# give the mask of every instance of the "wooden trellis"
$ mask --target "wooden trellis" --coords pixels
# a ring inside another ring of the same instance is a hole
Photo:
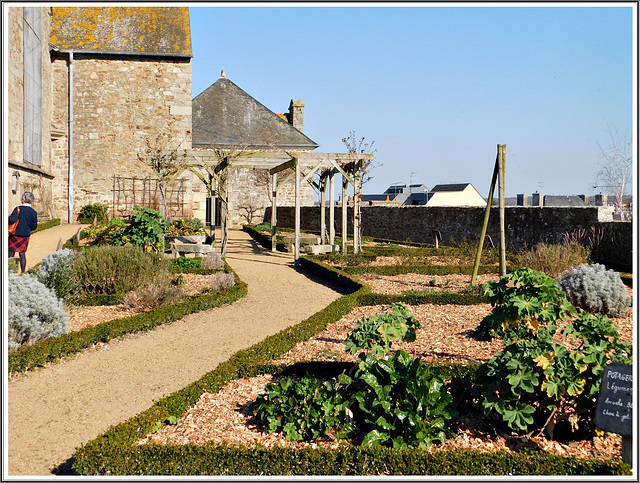
[[[120,177],[114,175],[113,179],[112,200],[112,212],[115,216],[126,217],[131,215],[135,206],[141,206],[158,210],[160,206],[160,193],[158,184],[158,180],[150,177]],[[169,218],[184,218],[185,179],[178,179],[167,188],[167,212]]]

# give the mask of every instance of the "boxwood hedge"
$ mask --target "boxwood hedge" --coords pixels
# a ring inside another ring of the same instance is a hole
[[[307,257],[300,257],[301,266],[343,286],[347,293],[322,310],[295,326],[287,328],[246,349],[239,351],[212,371],[181,390],[158,401],[143,413],[107,430],[104,434],[78,448],[72,462],[73,471],[82,475],[229,475],[240,476],[287,475],[291,476],[316,475],[548,475],[631,475],[630,466],[616,461],[563,457],[541,452],[485,452],[462,450],[450,451],[397,450],[383,447],[365,448],[341,444],[337,449],[276,447],[269,448],[259,445],[247,447],[216,443],[180,445],[137,444],[138,440],[150,432],[155,422],[183,414],[205,392],[215,393],[231,380],[263,373],[276,373],[284,369],[273,364],[274,360],[288,351],[297,343],[306,340],[349,312],[356,306],[374,299],[375,294],[348,274]],[[447,369],[453,377],[462,377],[474,368],[450,364]]]

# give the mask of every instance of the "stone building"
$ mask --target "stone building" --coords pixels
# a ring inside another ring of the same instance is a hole
[[[193,99],[193,154],[203,153],[217,149],[231,155],[264,152],[311,152],[319,146],[303,133],[304,113],[304,102],[300,99],[292,99],[287,113],[274,113],[227,78],[223,72],[222,76],[212,85]],[[253,216],[262,218],[265,208],[271,205],[271,183],[269,173],[263,169],[231,168],[228,174],[228,212],[230,226],[253,222]],[[295,199],[295,183],[291,180],[279,188],[278,203],[283,206],[293,206]],[[314,204],[314,189],[309,183],[302,185],[301,204],[307,206]],[[211,212],[220,213],[219,204]]]
[[[157,176],[141,157],[148,148],[187,149],[191,148],[191,44],[188,7],[8,7],[10,54],[8,61],[9,160],[9,206],[19,201],[20,191],[32,190],[36,198],[35,207],[43,219],[60,217],[63,222],[74,222],[82,206],[91,203],[108,204],[111,216],[129,215],[135,203],[158,208]],[[187,174],[175,184],[170,204],[174,217],[204,216],[204,191],[200,182]]]
[[[141,157],[148,148],[186,149],[190,147],[191,119],[191,46],[189,12],[187,7],[53,7],[51,32],[54,109],[52,121],[56,134],[52,148],[53,189],[55,209],[60,215],[66,211],[75,216],[83,204],[100,203],[109,205],[112,217],[130,214],[135,204],[159,208],[157,176]],[[200,183],[187,176],[171,192],[168,215],[180,218],[193,216],[202,206],[191,198],[201,190]]]
[[[249,156],[248,165],[233,163],[224,168],[224,188],[228,197],[228,225],[244,224],[253,212],[260,217],[269,204],[288,206],[314,205],[314,190],[333,189],[333,175],[343,176],[343,194],[351,183],[355,188],[362,159],[371,156],[313,152],[319,145],[303,134],[304,101],[292,98],[288,113],[275,114],[224,77],[192,100],[191,83],[192,53],[188,7],[8,7],[8,40],[10,45],[8,63],[8,188],[10,208],[19,202],[22,191],[33,191],[36,199],[34,205],[42,220],[59,217],[63,222],[76,223],[82,206],[95,203],[107,204],[111,218],[131,215],[135,204],[160,209],[158,174],[148,165],[149,153],[185,155],[190,164],[199,157],[220,168],[215,149],[226,149],[226,157],[234,152]],[[216,207],[205,184],[193,171],[185,170],[168,186],[167,217],[208,219]],[[279,184],[272,188],[279,172]]]

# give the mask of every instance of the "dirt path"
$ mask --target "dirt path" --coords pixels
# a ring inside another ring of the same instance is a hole
[[[51,475],[51,470],[71,457],[78,446],[96,437],[110,427],[128,419],[151,406],[153,402],[182,388],[210,371],[237,351],[247,347],[288,326],[294,325],[320,310],[340,296],[338,292],[315,282],[293,268],[291,255],[264,250],[243,231],[231,231],[227,257],[227,261],[249,287],[247,298],[232,305],[192,315],[148,333],[131,336],[121,341],[115,341],[99,351],[88,351],[70,360],[11,380],[8,384],[8,475]]]

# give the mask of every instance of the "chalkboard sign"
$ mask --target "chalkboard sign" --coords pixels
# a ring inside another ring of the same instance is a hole
[[[611,363],[605,368],[596,410],[595,421],[596,426],[602,430],[628,436],[632,436],[632,414],[633,410],[632,395],[633,385],[632,366],[618,363]]]

